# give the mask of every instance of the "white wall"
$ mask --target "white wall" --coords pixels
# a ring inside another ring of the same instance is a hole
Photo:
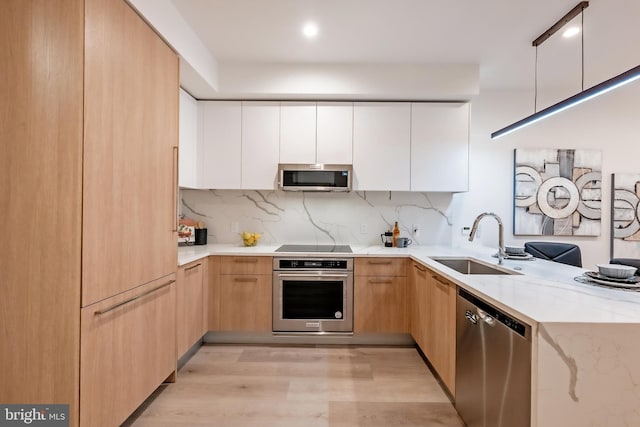
[[[474,64],[309,64],[225,63],[220,65],[220,93],[213,98],[234,99],[317,99],[374,100],[396,99],[409,100],[466,100],[479,93],[479,66]]]
[[[218,90],[218,63],[209,50],[198,36],[177,10],[171,0],[127,0],[131,5],[142,15],[177,53],[180,57],[180,82],[182,87],[197,97],[206,95],[215,96]]]
[[[460,235],[459,228],[465,225],[469,226],[478,214],[485,211],[494,211],[500,215],[505,225],[505,241],[522,243],[532,240],[563,241],[578,244],[583,252],[583,265],[587,268],[594,268],[595,264],[608,261],[610,242],[610,221],[611,173],[640,173],[640,83],[636,82],[494,141],[490,139],[490,133],[526,116],[533,113],[533,93],[525,91],[491,92],[483,91],[479,97],[472,101],[470,156],[470,192],[456,195],[451,208],[454,213],[453,245],[468,245],[467,239]],[[603,164],[602,234],[598,237],[513,237],[513,152],[515,148],[569,148],[602,150]],[[494,221],[484,219],[480,241],[485,245],[494,246],[497,241],[497,227]]]

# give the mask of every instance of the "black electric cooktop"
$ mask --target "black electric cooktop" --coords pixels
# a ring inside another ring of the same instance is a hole
[[[304,253],[308,252],[315,253],[313,252],[328,253],[353,253],[349,245],[324,245],[302,244],[285,244],[276,249],[275,252],[300,252]]]

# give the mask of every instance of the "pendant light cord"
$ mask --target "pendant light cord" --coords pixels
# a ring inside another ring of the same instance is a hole
[[[535,57],[534,78],[534,113],[538,112],[537,111],[537,105],[538,83],[538,47],[536,44],[535,49]]]
[[[581,91],[584,91],[584,68],[585,70],[584,63],[584,7],[581,12]]]

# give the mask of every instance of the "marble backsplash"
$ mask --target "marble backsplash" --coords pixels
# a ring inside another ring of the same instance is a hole
[[[346,244],[369,245],[381,244],[380,234],[392,228],[395,221],[399,222],[402,236],[412,237],[414,244],[435,244],[450,245],[452,238],[452,193],[376,192],[324,193],[304,192],[212,190],[199,190],[181,189],[180,194],[180,214],[204,222],[208,227],[208,243],[241,243],[239,233],[243,231],[258,232],[264,234],[260,242],[267,243]],[[411,231],[416,225],[420,234],[416,237]]]

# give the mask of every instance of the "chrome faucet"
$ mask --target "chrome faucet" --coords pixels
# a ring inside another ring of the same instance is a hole
[[[473,224],[470,235],[468,240],[473,241],[479,225],[479,223],[484,217],[489,216],[495,218],[498,223],[499,230],[498,239],[498,263],[499,265],[503,264],[503,260],[506,255],[504,247],[504,235],[503,224],[500,218],[497,214],[490,212],[486,212],[477,216]]]

